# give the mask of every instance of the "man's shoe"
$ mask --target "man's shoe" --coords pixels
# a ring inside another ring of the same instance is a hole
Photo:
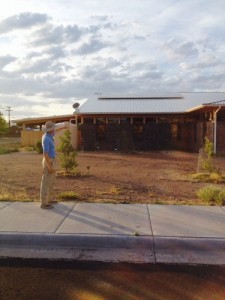
[[[48,202],[50,203],[58,203],[58,201],[54,199],[50,201]]]
[[[41,205],[40,208],[45,209],[50,209],[54,207],[50,204],[44,204],[46,205]]]

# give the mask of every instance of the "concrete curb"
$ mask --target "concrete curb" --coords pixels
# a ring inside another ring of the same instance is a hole
[[[225,239],[211,238],[194,238],[164,237],[154,236],[154,246],[156,262],[159,263],[165,263],[194,264],[225,265]]]
[[[225,265],[225,239],[209,238],[187,238],[154,236],[136,236],[114,235],[109,236],[105,235],[89,235],[55,234],[41,234],[37,233],[33,234],[27,233],[0,233],[0,258],[21,258],[48,259],[52,260],[57,259],[84,261],[119,262],[146,263],[168,263],[191,264]]]
[[[47,247],[45,248],[54,247],[61,247],[65,248],[69,247],[76,248],[94,248],[99,249],[104,248],[108,249],[115,248],[126,248],[124,249],[136,248],[140,249],[140,248],[149,250],[153,249],[153,244],[152,237],[146,236],[136,236],[114,235],[109,236],[107,235],[85,235],[63,234],[56,234],[22,233],[0,233],[0,247],[4,246],[35,247]]]
[[[153,245],[153,238],[149,236],[135,236],[113,235],[109,236],[99,235],[87,235],[53,234],[30,234],[2,233],[0,236],[0,258],[11,258],[58,259],[65,259],[81,261],[125,262],[148,263],[155,263]]]

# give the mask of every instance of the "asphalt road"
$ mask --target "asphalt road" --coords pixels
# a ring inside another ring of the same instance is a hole
[[[188,299],[221,300],[225,300],[225,266],[215,266],[159,265],[116,264],[92,263],[84,263],[33,261],[6,261],[4,260],[0,262],[0,299],[3,300],[59,300],[81,300],[85,299],[96,300],[110,299],[115,300],[136,300],[163,299],[184,300]]]

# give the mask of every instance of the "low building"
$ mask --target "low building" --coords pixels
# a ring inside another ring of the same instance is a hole
[[[23,135],[27,128],[39,128],[40,131],[42,126],[47,120],[52,120],[56,122],[70,121],[71,123],[78,124],[78,145],[79,149],[88,150],[119,150],[123,151],[138,150],[163,150],[176,149],[188,151],[198,151],[203,145],[206,135],[214,144],[214,151],[221,154],[225,154],[225,143],[224,139],[225,127],[225,92],[197,92],[193,93],[187,92],[176,95],[166,96],[132,97],[131,96],[115,97],[104,96],[94,97],[88,100],[69,115],[40,118],[33,118],[16,120],[17,125],[23,126],[22,137],[22,144],[24,144]]]

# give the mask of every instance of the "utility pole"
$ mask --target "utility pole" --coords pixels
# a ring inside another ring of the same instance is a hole
[[[12,112],[11,106],[7,106],[6,109],[7,107],[6,111],[8,112],[8,126],[10,129],[10,116],[11,110]]]

